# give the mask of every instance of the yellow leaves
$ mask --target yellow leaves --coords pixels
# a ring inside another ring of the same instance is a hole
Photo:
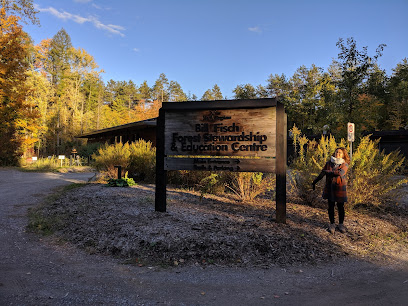
[[[349,178],[348,191],[349,201],[353,205],[359,203],[364,203],[374,205],[380,205],[389,192],[395,189],[408,180],[407,178],[396,178],[396,175],[403,165],[404,159],[397,150],[388,154],[379,151],[378,146],[379,140],[371,141],[368,135],[360,140],[360,142],[353,155],[352,165],[350,165],[348,174]],[[318,143],[309,141],[306,154],[299,148],[299,153],[292,163],[292,172],[295,178],[289,181],[294,184],[299,195],[304,200],[309,197],[311,180],[313,180],[337,147],[345,147],[345,142],[342,138],[340,144],[336,143],[335,138],[331,136],[330,138],[322,137]],[[304,139],[299,130],[295,130],[297,134],[298,139]],[[300,145],[305,140],[298,140]]]
[[[28,44],[29,40],[27,34],[22,31],[22,27],[18,25],[19,17],[13,16],[7,16],[3,7],[0,11],[0,46],[3,46],[0,49],[0,72],[1,76],[0,89],[3,93],[11,99],[16,99],[17,97],[12,90],[15,88],[20,88],[22,82],[25,78],[25,72],[27,68],[27,63],[25,60],[27,56]]]
[[[27,95],[29,91],[25,84],[26,74],[28,67],[27,61],[29,45],[29,38],[18,23],[20,18],[12,15],[7,16],[4,7],[0,11],[0,97],[2,101],[0,109],[0,118],[2,118],[2,131],[7,137],[2,140],[2,146],[7,147],[7,152],[1,152],[5,155],[0,156],[0,162],[9,159],[12,155],[17,156],[25,148],[37,140],[33,135],[37,133],[37,125],[35,124],[36,112],[25,101]],[[4,126],[4,122],[9,123]]]

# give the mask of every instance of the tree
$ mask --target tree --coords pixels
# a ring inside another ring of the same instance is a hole
[[[146,79],[139,87],[139,94],[141,99],[146,100],[150,100],[151,98],[152,90],[148,85]]]
[[[212,95],[212,91],[213,90],[209,89],[205,91],[201,99],[203,101],[210,101],[214,100],[213,93]]]
[[[214,100],[222,100],[223,98],[223,97],[220,87],[216,84],[215,84],[212,89],[212,93]]]
[[[4,5],[0,10],[0,107],[0,141],[1,145],[0,154],[0,164],[4,165],[17,163],[18,159],[27,148],[31,146],[35,139],[37,127],[36,120],[38,113],[36,109],[26,101],[26,97],[30,89],[26,84],[26,73],[28,69],[28,63],[27,59],[29,55],[30,43],[30,39],[18,23],[21,18],[11,15],[7,15]]]
[[[393,129],[407,128],[408,124],[408,60],[406,57],[401,63],[400,62],[394,70],[393,68],[393,74],[389,80],[387,86],[387,90],[389,93],[389,102],[388,109],[389,117],[388,122]]]
[[[101,128],[102,116],[103,102],[104,88],[104,84],[99,74],[95,73],[90,73],[92,74],[88,74],[85,80],[83,88],[84,93],[87,98],[87,101],[85,111],[86,113],[84,130],[92,130]]]
[[[268,98],[269,96],[267,88],[262,85],[258,85],[256,89],[257,94],[258,98]]]
[[[53,89],[50,82],[47,79],[41,72],[36,71],[32,69],[27,74],[27,78],[26,83],[28,87],[32,89],[26,99],[29,104],[34,106],[38,110],[39,114],[37,140],[35,144],[35,148],[39,156],[42,152],[45,156],[47,147],[47,140],[48,126],[49,120],[51,113],[49,108],[49,103],[53,95]]]
[[[65,73],[69,71],[70,65],[69,61],[71,56],[70,52],[72,49],[72,44],[71,39],[67,32],[63,28],[55,34],[51,40],[49,52],[48,51],[51,79],[52,85],[60,85],[62,79],[66,76]],[[61,86],[60,90],[63,90],[63,86]]]
[[[375,56],[371,57],[367,54],[367,47],[363,47],[362,50],[358,50],[354,38],[348,38],[346,44],[341,37],[336,45],[340,50],[337,62],[341,70],[341,75],[342,77],[339,83],[339,87],[341,96],[341,104],[344,110],[345,114],[343,122],[349,121],[352,122],[356,122],[358,118],[359,104],[359,95],[363,93],[362,88],[363,88],[363,84],[368,78],[370,71],[374,66],[377,60],[382,54],[385,44],[381,44],[377,47]]]
[[[161,101],[159,102],[170,101],[169,86],[170,85],[168,80],[165,74],[161,73],[159,77],[156,81],[153,87],[152,92],[152,98]]]
[[[341,77],[338,67],[335,63],[332,63],[327,70],[328,71],[322,73],[319,84],[320,88],[320,96],[323,101],[324,107],[319,110],[317,126],[321,133],[323,126],[328,126],[333,134],[337,134],[336,128],[340,126],[339,122],[342,120],[341,116],[343,116],[343,111],[339,105],[338,100],[339,102],[338,88],[337,84]]]
[[[270,97],[274,98],[279,97],[283,102],[289,95],[289,91],[290,85],[285,75],[284,74],[280,75],[277,74],[273,75],[271,74],[268,80],[267,79],[267,84],[266,88]]]
[[[302,130],[312,133],[318,132],[321,128],[316,124],[318,120],[320,110],[324,109],[325,105],[320,93],[321,87],[322,69],[312,65],[311,69],[304,66],[298,68],[290,80],[292,89],[289,96],[291,106],[289,110],[291,113],[297,126]]]
[[[169,88],[169,101],[176,102],[188,101],[187,100],[187,96],[182,89],[179,83],[175,81],[170,81]]]
[[[223,96],[220,87],[216,84],[215,84],[212,89],[208,89],[203,95],[201,99],[203,101],[222,100],[223,98]]]
[[[7,15],[11,15],[18,16],[26,23],[26,19],[30,20],[32,24],[36,24],[39,25],[39,21],[36,17],[36,14],[39,12],[35,10],[33,5],[32,0],[1,0],[0,2],[2,7]]]
[[[376,129],[382,129],[386,127],[388,114],[387,113],[387,106],[389,103],[389,97],[387,93],[387,87],[388,78],[385,71],[379,68],[377,64],[375,64],[370,71],[367,80],[364,84],[363,89],[363,93],[359,97],[359,111],[361,123],[361,130],[372,131]]]
[[[243,84],[239,85],[233,90],[234,95],[234,99],[253,99],[257,98],[257,94],[256,89],[250,84],[241,85]]]
[[[70,54],[72,47],[71,38],[63,28],[52,37],[48,53],[47,65],[49,69],[50,80],[55,89],[54,92],[55,96],[53,97],[54,111],[53,126],[52,130],[54,135],[54,146],[53,153],[58,155],[60,153],[61,137],[68,124],[69,110],[63,107],[69,102],[63,100],[65,99],[71,100],[71,94],[76,95],[75,91],[72,87],[72,84],[68,76],[70,72]],[[66,125],[62,125],[65,121]]]

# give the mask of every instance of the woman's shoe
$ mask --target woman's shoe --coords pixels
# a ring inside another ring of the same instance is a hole
[[[344,225],[343,224],[339,224],[338,226],[338,230],[342,233],[345,233],[347,231]]]
[[[332,224],[330,224],[328,230],[331,234],[334,234],[335,232],[336,227],[334,223]]]

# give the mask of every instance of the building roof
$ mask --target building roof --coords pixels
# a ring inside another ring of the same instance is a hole
[[[371,135],[370,138],[375,139],[381,138],[383,141],[386,140],[403,141],[401,140],[407,141],[408,139],[408,130],[402,129],[398,130],[378,131],[366,132],[366,131],[361,134],[364,136]]]
[[[99,130],[97,130],[77,136],[75,137],[78,138],[93,138],[100,137],[104,135],[109,134],[113,132],[122,132],[128,130],[136,130],[146,128],[151,128],[156,127],[157,123],[157,118],[152,118],[146,120],[138,121],[122,125],[120,125],[112,127]]]

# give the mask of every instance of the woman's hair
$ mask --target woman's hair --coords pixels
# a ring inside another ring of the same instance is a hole
[[[342,147],[338,147],[334,152],[332,156],[335,157],[335,153],[337,150],[341,150],[343,153],[343,158],[345,162],[345,163],[350,164],[350,159],[348,154],[346,148]]]

